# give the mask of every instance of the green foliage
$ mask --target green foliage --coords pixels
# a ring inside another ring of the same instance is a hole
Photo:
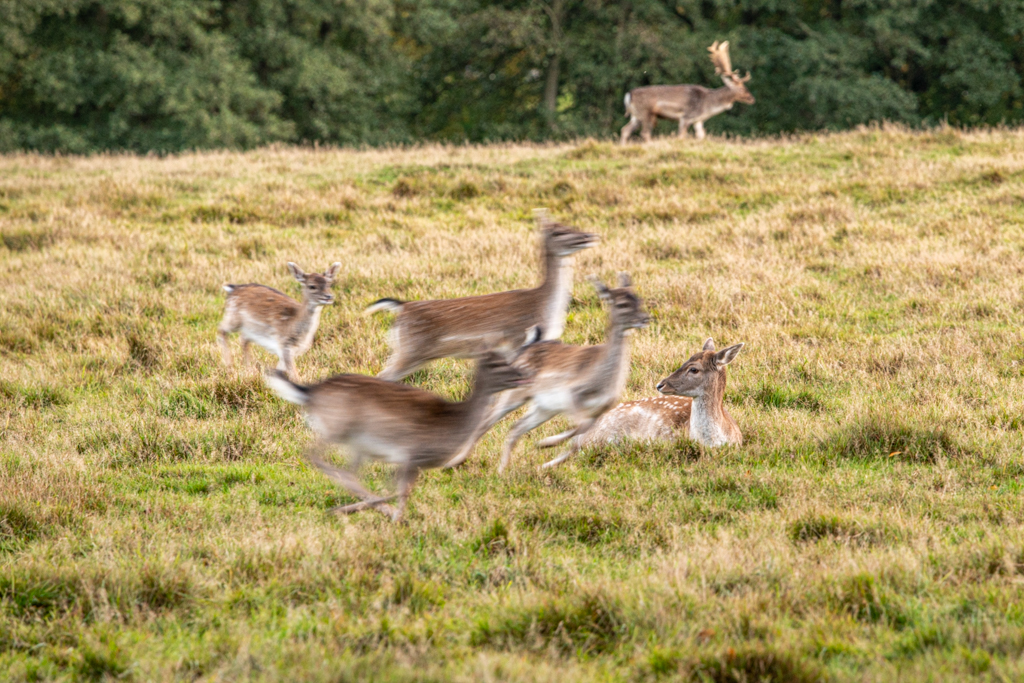
[[[608,136],[622,125],[622,95],[631,88],[647,84],[692,83],[721,87],[704,48],[714,40],[730,39],[735,67],[753,72],[750,88],[759,101],[710,120],[711,130],[743,134],[843,128],[883,119],[914,123],[994,124],[1024,121],[1024,92],[1021,87],[1023,8],[1017,3],[955,0],[951,3],[907,3],[902,0],[842,4],[829,0],[678,1],[505,0],[495,3],[472,0],[273,1],[157,0],[53,0],[35,3],[0,0],[0,150],[27,149],[73,152],[113,149],[170,151],[215,147],[247,148],[273,141],[382,144],[424,138],[455,140]],[[462,199],[478,195],[478,188],[460,185]]]

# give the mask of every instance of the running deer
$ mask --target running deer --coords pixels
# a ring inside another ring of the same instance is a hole
[[[717,75],[721,76],[726,87],[710,89],[697,85],[659,85],[636,88],[626,94],[624,100],[626,114],[631,119],[621,130],[621,144],[625,144],[632,133],[640,126],[642,139],[646,142],[650,141],[654,126],[658,118],[677,120],[679,124],[679,137],[685,136],[687,128],[692,124],[697,140],[705,138],[704,121],[724,111],[731,109],[735,102],[753,105],[756,101],[745,85],[750,79],[750,73],[743,77],[731,67],[728,41],[720,42],[716,41],[708,50]]]
[[[479,358],[472,392],[465,402],[453,403],[418,388],[373,377],[351,374],[338,375],[312,386],[302,386],[291,381],[280,371],[266,376],[266,381],[283,399],[305,406],[308,422],[320,439],[307,455],[308,460],[331,480],[362,501],[331,509],[338,513],[351,513],[372,507],[396,521],[401,519],[414,484],[421,470],[440,467],[474,438],[494,394],[507,389],[520,387],[530,381],[527,372],[509,364],[509,358],[491,350]],[[381,497],[363,487],[354,471],[366,458],[398,465],[398,483],[395,495]],[[326,462],[322,456],[331,443],[347,446],[353,457],[353,470],[342,469]],[[400,499],[396,509],[386,503],[396,498]]]
[[[614,443],[626,438],[641,440],[672,440],[684,435],[705,446],[714,447],[730,444],[742,445],[742,435],[737,424],[729,414],[723,403],[726,381],[726,368],[735,358],[744,344],[739,343],[716,352],[714,341],[709,338],[701,351],[690,358],[675,372],[657,385],[657,389],[666,396],[647,398],[623,403],[603,415],[599,421],[581,440],[580,447]]]
[[[397,382],[432,360],[447,357],[469,357],[492,348],[513,349],[523,344],[524,331],[536,325],[543,329],[546,339],[557,339],[562,333],[572,288],[572,254],[595,245],[599,236],[552,221],[542,212],[538,215],[543,248],[544,278],[539,287],[457,299],[404,302],[389,298],[380,299],[365,310],[368,315],[383,310],[398,311],[391,332],[392,355],[379,377]]]
[[[511,390],[500,396],[478,431],[477,438],[504,416],[529,401],[530,406],[525,416],[513,426],[505,442],[498,472],[503,472],[508,464],[516,444],[522,436],[558,415],[564,415],[576,425],[572,429],[539,442],[541,448],[552,447],[574,437],[584,435],[604,413],[616,405],[627,380],[630,361],[628,338],[633,329],[647,327],[651,317],[643,308],[641,299],[633,292],[629,275],[621,273],[618,288],[610,289],[595,278],[590,278],[600,296],[611,308],[605,344],[583,347],[567,345],[557,341],[544,341],[529,345],[515,362],[516,367],[527,368],[534,380],[527,386]],[[578,438],[574,440],[568,449],[542,467],[552,467],[562,463],[579,450]],[[468,457],[475,439],[446,466],[455,467]]]
[[[228,368],[233,364],[227,340],[229,334],[240,332],[243,368],[249,364],[249,344],[254,342],[279,358],[278,369],[286,372],[290,378],[297,379],[294,360],[311,346],[320,321],[322,307],[333,304],[334,297],[330,290],[342,264],[334,263],[325,273],[304,273],[295,263],[289,262],[287,267],[302,287],[302,302],[297,302],[278,290],[259,284],[226,284],[222,287],[228,294],[223,318],[218,328],[218,341]]]

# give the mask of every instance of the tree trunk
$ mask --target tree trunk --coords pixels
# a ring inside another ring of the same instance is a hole
[[[556,113],[560,70],[560,55],[556,52],[550,59],[545,85],[544,98],[544,105],[550,114]]]

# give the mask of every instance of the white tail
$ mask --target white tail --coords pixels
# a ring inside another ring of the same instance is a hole
[[[558,338],[561,334],[571,296],[572,280],[572,254],[596,244],[598,237],[552,221],[542,212],[538,216],[542,241],[545,273],[542,283],[535,288],[448,300],[403,302],[385,297],[372,305],[366,311],[397,310],[398,315],[392,327],[392,354],[379,377],[397,382],[432,360],[447,357],[470,357],[491,349],[515,349],[522,342],[524,330],[539,324],[548,339]]]
[[[580,446],[588,446],[614,443],[626,438],[641,440],[672,440],[685,435],[703,445],[713,447],[728,444],[742,445],[742,432],[724,406],[724,395],[726,384],[726,368],[735,358],[742,346],[742,342],[716,352],[713,339],[708,339],[699,353],[695,354],[676,371],[657,385],[658,390],[666,396],[636,400],[624,403],[604,414],[600,420],[581,440]]]
[[[289,261],[288,268],[302,288],[302,303],[297,302],[276,289],[257,284],[236,285],[226,284],[222,286],[228,294],[223,318],[218,327],[218,339],[226,363],[230,368],[232,361],[227,341],[228,334],[240,332],[244,367],[249,364],[249,343],[255,343],[279,357],[278,369],[287,372],[289,377],[297,378],[293,360],[306,351],[311,345],[319,324],[322,307],[334,303],[331,287],[342,264],[334,263],[325,273],[305,273],[295,264]]]
[[[275,371],[265,374],[264,378],[267,385],[284,400],[300,405],[305,405],[309,399],[309,393],[307,388],[297,384],[288,379],[284,372],[276,369]]]
[[[650,318],[643,308],[640,298],[633,292],[628,275],[621,274],[618,288],[610,289],[595,279],[594,284],[603,300],[611,306],[606,344],[588,347],[569,346],[555,341],[546,341],[527,347],[515,363],[517,367],[527,368],[533,376],[533,382],[527,386],[510,390],[501,396],[478,431],[480,435],[508,413],[530,401],[530,406],[525,416],[512,427],[504,446],[499,471],[507,467],[517,442],[525,434],[558,415],[566,415],[575,425],[572,429],[541,442],[541,447],[549,447],[586,432],[605,411],[616,405],[627,378],[629,367],[628,335],[633,329],[646,326]],[[550,467],[562,463],[579,449],[575,440],[570,448],[544,465]],[[472,443],[446,466],[453,467],[465,460],[471,450]]]
[[[391,298],[382,298],[367,307],[364,311],[364,315],[371,315],[381,311],[400,311],[405,304],[405,302]]]
[[[649,141],[658,118],[679,121],[679,136],[683,137],[691,124],[697,139],[703,139],[705,135],[703,124],[707,119],[731,108],[735,102],[754,104],[756,100],[745,85],[750,79],[749,71],[744,78],[732,69],[729,53],[729,42],[716,42],[708,49],[717,74],[723,79],[724,88],[710,89],[696,85],[659,85],[637,88],[626,94],[626,113],[632,118],[621,130],[620,142],[624,145],[637,127],[641,127],[641,136],[645,142]]]

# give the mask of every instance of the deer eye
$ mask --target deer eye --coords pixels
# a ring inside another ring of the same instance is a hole
[[[688,369],[689,374],[699,374],[699,369],[695,367],[692,367]]]

